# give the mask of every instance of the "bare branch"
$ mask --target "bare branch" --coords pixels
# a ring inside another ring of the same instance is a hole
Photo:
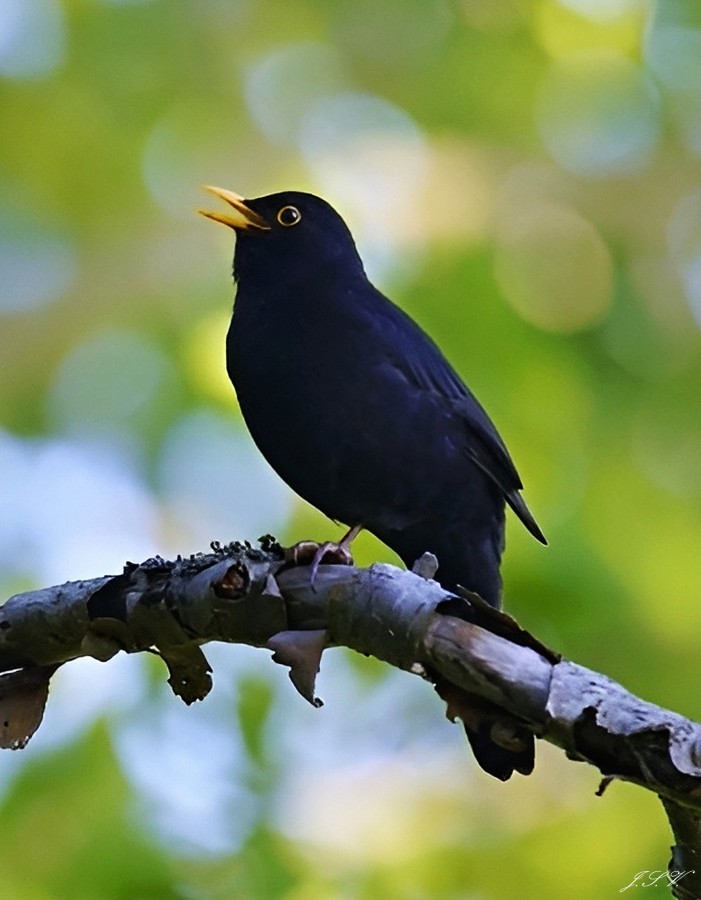
[[[448,702],[450,716],[467,716],[454,695],[476,696],[498,712],[491,736],[500,746],[508,747],[515,727],[562,747],[570,758],[594,764],[606,778],[628,780],[660,795],[677,841],[669,872],[685,872],[672,886],[677,897],[701,896],[701,866],[696,866],[701,850],[701,725],[644,701],[605,676],[559,658],[505,615],[490,609],[476,596],[450,597],[440,585],[420,575],[380,563],[367,569],[338,565],[321,565],[312,587],[308,567],[294,567],[273,539],[264,539],[259,550],[247,544],[213,545],[213,552],[171,562],[157,558],[138,565],[128,564],[121,575],[76,582],[15,596],[0,607],[0,672],[0,706],[3,746],[23,747],[40,722],[49,679],[58,666],[82,655],[106,661],[118,652],[158,651],[169,668],[171,689],[187,703],[204,698],[211,687],[210,668],[200,647],[210,641],[243,643],[275,650],[275,660],[290,666],[293,683],[309,701],[315,703],[314,682],[323,646],[342,645],[431,679]]]

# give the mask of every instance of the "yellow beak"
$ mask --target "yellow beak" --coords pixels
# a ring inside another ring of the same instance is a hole
[[[225,202],[233,209],[233,213],[222,213],[198,209],[199,213],[213,220],[221,223],[238,231],[267,231],[271,228],[262,217],[247,206],[243,197],[229,190],[211,186],[205,186],[205,189]]]

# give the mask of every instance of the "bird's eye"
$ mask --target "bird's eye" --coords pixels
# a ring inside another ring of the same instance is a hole
[[[277,214],[277,219],[280,224],[286,227],[289,227],[298,224],[301,219],[301,213],[296,207],[289,205],[281,208]]]

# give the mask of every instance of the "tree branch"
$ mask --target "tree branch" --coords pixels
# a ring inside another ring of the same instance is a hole
[[[295,566],[272,538],[264,538],[259,549],[248,544],[212,545],[212,552],[170,562],[156,557],[140,565],[128,563],[121,575],[71,583],[13,596],[0,609],[0,673],[0,727],[0,746],[22,748],[40,724],[52,674],[61,665],[82,655],[106,661],[119,652],[156,652],[166,661],[171,689],[187,703],[204,698],[211,688],[210,668],[200,646],[212,640],[272,648],[275,660],[289,666],[294,684],[309,701],[315,703],[314,682],[323,648],[339,644],[438,682],[451,718],[465,715],[459,698],[467,691],[498,711],[490,737],[506,748],[516,727],[561,747],[569,757],[595,765],[604,776],[601,791],[613,777],[631,782],[659,794],[675,835],[669,878],[675,897],[701,897],[701,750],[701,725],[639,699],[607,677],[560,658],[504,614],[487,607],[476,595],[450,596],[435,581],[382,563],[366,569],[337,565],[321,565],[312,587],[307,566]]]

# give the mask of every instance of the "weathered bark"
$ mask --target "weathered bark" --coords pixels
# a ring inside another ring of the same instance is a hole
[[[0,743],[6,747],[23,747],[41,722],[50,677],[59,666],[81,655],[106,661],[118,652],[159,652],[169,669],[171,687],[187,704],[205,697],[211,686],[210,668],[200,646],[213,640],[273,648],[275,660],[290,666],[293,684],[314,704],[314,681],[323,648],[332,645],[344,646],[480,697],[503,715],[494,727],[493,739],[508,747],[511,726],[526,729],[563,749],[569,757],[595,765],[607,779],[619,777],[659,794],[676,838],[669,872],[674,894],[682,899],[701,896],[701,725],[635,697],[607,677],[560,658],[506,616],[489,609],[474,594],[455,599],[431,579],[379,563],[367,569],[322,564],[312,587],[308,567],[291,566],[278,545],[270,539],[257,548],[237,543],[173,562],[153,558],[139,566],[128,563],[121,575],[71,583],[11,597],[0,609],[0,671],[8,673],[0,677]],[[461,715],[460,707],[449,702],[449,714]],[[685,873],[674,883],[673,872]]]

